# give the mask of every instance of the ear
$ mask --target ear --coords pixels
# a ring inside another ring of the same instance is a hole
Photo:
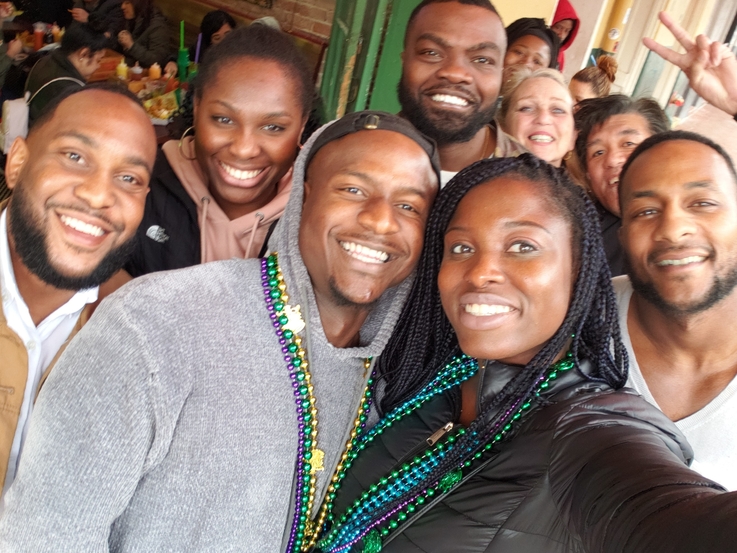
[[[18,181],[23,169],[29,158],[29,150],[26,139],[19,137],[15,139],[7,156],[5,171],[6,183],[9,189],[14,189]]]

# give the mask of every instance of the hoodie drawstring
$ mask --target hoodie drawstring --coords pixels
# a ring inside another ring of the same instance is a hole
[[[265,218],[264,214],[256,211],[253,224],[250,232],[251,232],[249,240],[247,247],[245,251],[245,258],[248,258],[250,256],[250,252],[255,239],[256,230],[261,223]]]
[[[201,221],[200,222],[200,231],[201,253],[201,259],[200,263],[206,263],[207,248],[206,231],[207,215],[208,207],[210,203],[210,198],[205,196],[206,197],[202,197],[201,201],[203,205]]]

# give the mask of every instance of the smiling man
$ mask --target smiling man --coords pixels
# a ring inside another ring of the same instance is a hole
[[[457,172],[476,161],[486,158],[515,156],[526,150],[493,123],[502,80],[503,62],[507,43],[505,30],[497,11],[488,0],[423,0],[410,15],[405,37],[404,50],[402,54],[402,75],[398,91],[403,116],[424,133],[437,141],[442,169],[442,184],[447,183]]]
[[[38,403],[19,476],[10,491],[0,527],[0,551],[294,551],[311,544],[322,504],[352,432],[363,423],[371,403],[371,368],[392,332],[410,285],[409,278],[420,255],[426,218],[438,189],[439,166],[435,145],[400,117],[379,112],[353,113],[317,132],[304,147],[295,166],[293,193],[271,240],[269,258],[207,263],[190,269],[160,273],[136,279],[98,309],[93,327],[83,329],[47,382]]]
[[[618,193],[621,170],[633,150],[645,139],[657,133],[667,131],[670,127],[667,117],[657,102],[649,98],[633,99],[624,95],[611,95],[581,101],[574,116],[578,133],[575,144],[576,152],[586,176],[587,184],[599,212],[606,255],[613,276],[624,274],[624,255],[619,238],[619,229],[621,225]]]
[[[737,434],[734,423],[737,418],[737,219],[737,174],[730,158],[722,148],[700,135],[681,131],[673,131],[650,137],[635,150],[621,172],[620,197],[622,217],[621,238],[626,255],[629,277],[624,276],[613,279],[619,303],[621,329],[630,359],[629,385],[668,415],[685,434],[695,453],[692,468],[732,490],[737,490]]]
[[[92,303],[98,299],[98,287],[122,267],[141,218],[156,149],[153,129],[141,105],[127,94],[107,89],[87,89],[74,93],[48,109],[31,129],[27,139],[16,139],[8,155],[5,177],[14,194],[0,209],[0,282],[2,290],[2,308],[0,312],[0,402],[0,476],[6,489],[14,479],[36,395],[53,364],[69,340],[89,318]]]

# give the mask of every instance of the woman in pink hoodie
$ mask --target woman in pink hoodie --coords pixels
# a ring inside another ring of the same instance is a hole
[[[569,0],[560,0],[553,18],[553,23],[551,28],[560,39],[560,46],[558,54],[558,69],[563,72],[565,58],[564,54],[576,38],[580,25],[580,21],[575,10]]]

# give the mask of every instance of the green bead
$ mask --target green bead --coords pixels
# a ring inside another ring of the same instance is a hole
[[[507,432],[512,428],[512,425],[508,423],[503,428],[504,431]]]
[[[298,392],[302,395],[306,395],[308,391],[308,387],[305,385],[301,385],[300,387],[299,385]]]
[[[426,492],[426,496],[429,497],[431,497],[435,495],[435,491],[433,488],[429,488]]]
[[[289,320],[287,316],[286,315],[282,315],[278,317],[278,320],[281,325],[285,325],[287,324]],[[272,292],[272,296],[273,298],[273,294]]]
[[[540,389],[545,389],[549,387],[549,382],[545,381],[540,384]]]
[[[309,408],[310,404],[310,400],[308,399],[303,399],[301,403],[302,408],[305,409]]]
[[[388,528],[385,527],[381,529],[381,534],[382,536],[386,536],[389,535],[390,531]]]
[[[410,503],[406,508],[408,513],[413,513],[417,510],[416,509],[415,505]]]
[[[308,451],[304,453],[304,459],[306,460],[310,460],[312,457],[312,452]]]
[[[281,297],[281,293],[278,289],[276,290],[272,290],[269,294],[272,299],[278,299]]]
[[[379,530],[373,529],[365,536],[363,540],[364,546],[361,553],[379,553],[382,548],[382,541],[381,536]]]
[[[549,379],[552,380],[556,379],[558,375],[557,371],[552,371],[548,376]]]
[[[294,353],[299,349],[296,343],[290,343],[287,347],[287,348],[290,353]]]
[[[516,421],[517,420],[522,417],[520,412],[518,412],[513,415],[512,420]]]
[[[275,256],[272,255],[267,258],[267,267],[269,267],[270,268],[275,266],[276,264],[276,260]]]
[[[269,286],[274,287],[278,286],[279,282],[278,279],[274,278],[270,278],[268,281]]]
[[[416,500],[416,504],[419,505],[421,505],[425,503],[425,499],[424,496],[419,496]]]
[[[392,529],[396,529],[398,526],[399,525],[397,521],[393,519],[389,522],[389,527]]]
[[[399,520],[400,521],[404,521],[407,519],[407,515],[405,512],[401,511],[400,511],[397,516],[397,517]]]
[[[277,275],[277,269],[273,267],[272,267],[267,270],[267,273],[269,277],[273,277]]]
[[[521,407],[522,410],[526,410],[530,409],[531,405],[531,402],[525,402]]]
[[[295,373],[295,377],[298,381],[302,382],[301,381],[305,380],[306,376],[304,372],[302,371],[298,371]]]
[[[305,472],[310,472],[312,468],[312,466],[310,463],[306,463],[305,462],[304,467]],[[306,455],[305,456],[306,458]]]
[[[292,365],[295,367],[299,367],[302,365],[302,361],[300,358],[296,357],[295,357],[293,358],[292,359]]]
[[[473,458],[477,460],[481,458],[482,457],[482,453],[480,452],[476,452],[473,456]]]
[[[283,333],[284,338],[288,339],[286,340],[291,340],[294,335],[293,331],[289,330],[284,330]]]
[[[284,302],[280,301],[278,301],[273,304],[273,305],[276,311],[279,312],[283,310],[285,305]]]
[[[310,439],[306,439],[304,442],[304,447],[307,449],[311,448],[313,441]]]
[[[453,471],[448,473],[442,477],[438,485],[441,490],[446,493],[456,485],[462,480],[462,472],[459,468]]]
[[[309,413],[304,413],[303,416],[304,421],[307,422],[308,422],[312,420],[312,415]]]

